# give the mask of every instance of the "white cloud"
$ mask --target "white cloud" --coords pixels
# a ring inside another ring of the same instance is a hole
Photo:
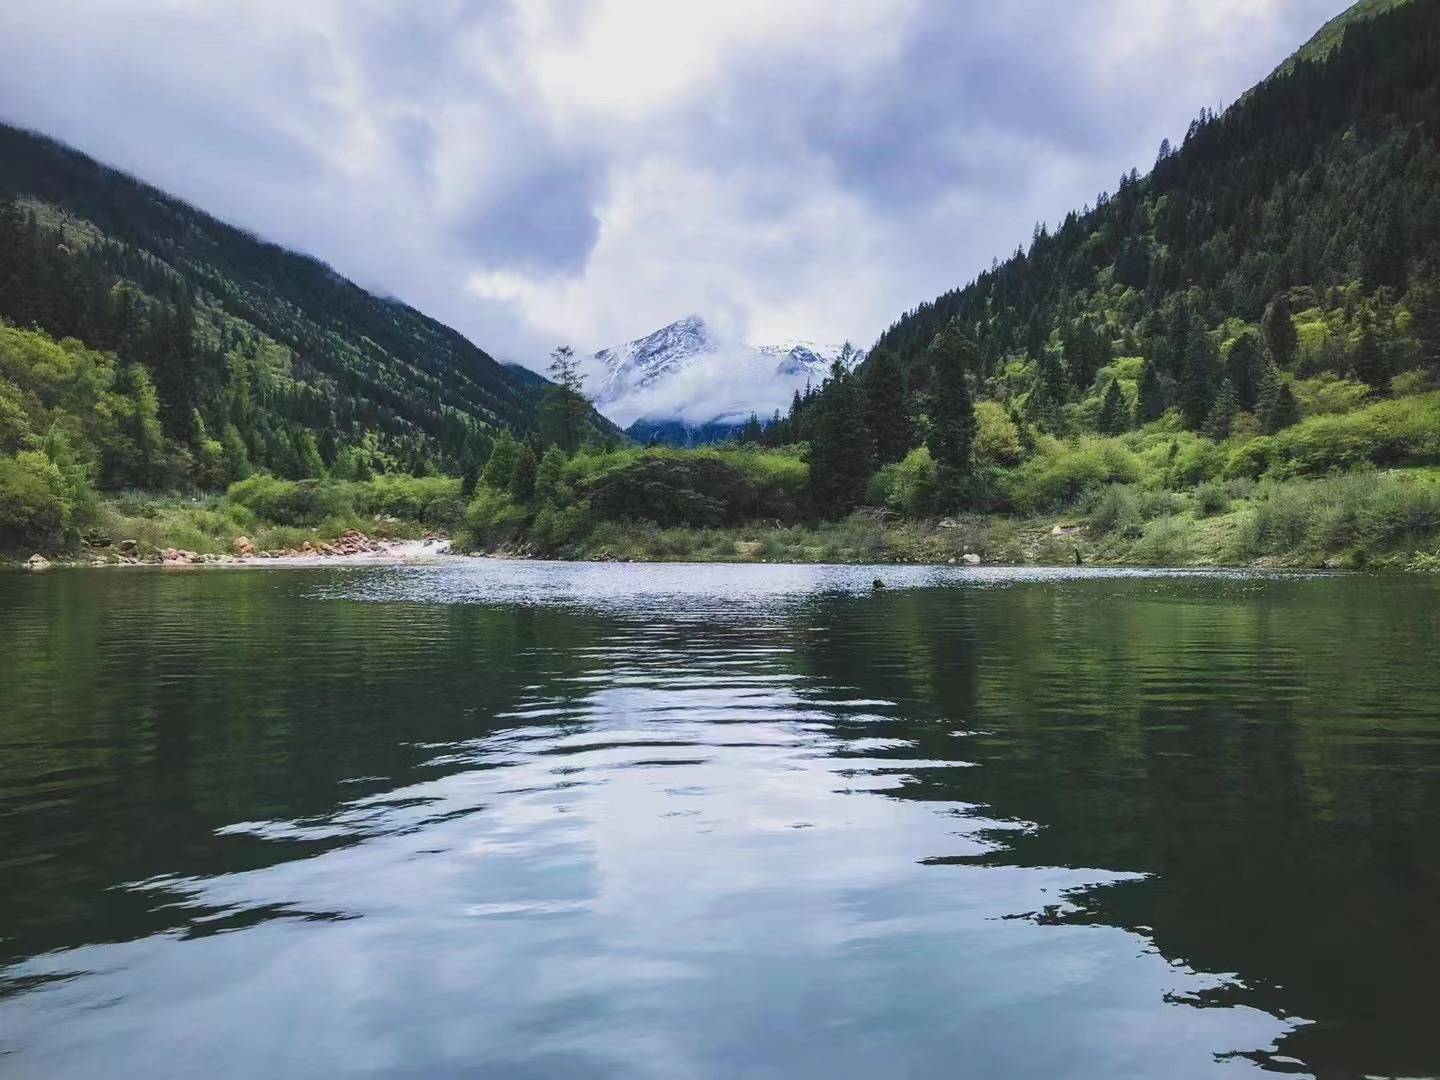
[[[1233,99],[1340,8],[1344,0],[1088,0],[959,6],[946,0],[667,2],[663,0],[443,0],[404,6],[373,0],[129,0],[7,0],[0,8],[0,117],[49,132],[267,237],[315,253],[367,286],[398,295],[458,327],[496,355],[542,368],[550,347],[566,339],[585,352],[642,334],[694,310],[739,339],[849,338],[866,345],[901,311],[959,284],[1028,238],[1031,225],[1092,199],[1131,164],[1146,168],[1162,135],[1178,137],[1199,107]]]

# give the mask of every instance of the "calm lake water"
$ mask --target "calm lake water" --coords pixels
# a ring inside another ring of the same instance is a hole
[[[0,573],[0,1074],[7,1077],[1184,1077],[1268,1070],[1335,1077],[1440,1073],[1440,578],[871,568],[575,565],[456,560],[428,567]]]

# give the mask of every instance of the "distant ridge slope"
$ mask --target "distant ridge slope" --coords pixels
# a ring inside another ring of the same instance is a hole
[[[1333,323],[1360,337],[1356,301],[1362,294],[1395,303],[1409,287],[1436,272],[1440,245],[1440,3],[1366,0],[1329,23],[1272,75],[1220,115],[1204,109],[1177,148],[1166,144],[1148,176],[1132,170],[1097,206],[1069,213],[1056,228],[1038,226],[1031,244],[971,281],[903,314],[876,342],[912,365],[952,319],[978,346],[980,379],[1003,379],[983,392],[1021,406],[1031,374],[1003,371],[1010,362],[1034,364],[1053,346],[1072,379],[1071,396],[1089,394],[1095,366],[1076,360],[1071,346],[1091,328],[1108,340],[1109,354],[1149,358],[1167,380],[1183,376],[1166,329],[1180,302],[1225,344],[1227,318],[1256,323],[1281,293],[1303,308],[1340,309]],[[1330,334],[1329,352],[1304,356],[1308,374],[1351,371],[1350,342],[1327,331],[1322,320],[1315,332]],[[1409,362],[1383,322],[1373,328],[1396,348],[1395,363]],[[1387,307],[1361,315],[1377,318],[1394,313]]]
[[[309,442],[330,459],[351,446],[392,467],[462,471],[484,457],[494,428],[531,431],[548,381],[530,372],[498,362],[457,332],[401,302],[372,295],[319,261],[266,242],[43,135],[0,124],[0,217],[0,314],[18,326],[36,326],[57,338],[69,336],[145,365],[154,376],[167,435],[183,445],[233,424],[245,440],[250,464],[294,473],[297,442]],[[594,416],[591,425],[615,437],[614,427]]]

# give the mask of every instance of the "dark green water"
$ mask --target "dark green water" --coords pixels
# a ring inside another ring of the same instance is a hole
[[[434,567],[0,574],[0,1075],[7,1077],[1040,1077],[1178,1077],[1270,1070],[1335,1077],[1440,1073],[1440,579],[972,572],[885,568],[890,589],[871,594],[872,569],[538,565],[459,561]]]

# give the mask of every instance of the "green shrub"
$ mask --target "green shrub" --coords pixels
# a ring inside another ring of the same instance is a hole
[[[756,487],[738,468],[712,454],[650,454],[597,475],[588,490],[592,513],[598,520],[644,520],[664,527],[683,525],[695,526],[733,524],[754,517],[759,503]]]
[[[1440,486],[1384,474],[1355,474],[1315,480],[1299,480],[1282,483],[1266,482],[1257,492],[1255,505],[1243,522],[1236,539],[1237,553],[1246,556],[1299,552],[1317,555],[1348,552],[1377,552],[1424,547],[1440,538]]]
[[[1268,436],[1259,436],[1247,440],[1230,450],[1220,474],[1226,479],[1247,478],[1253,480],[1259,478],[1269,468],[1273,439]]]
[[[1182,501],[1179,496],[1171,492],[1146,489],[1136,485],[1115,484],[1100,491],[1090,499],[1086,521],[1095,532],[1113,534],[1133,539],[1141,536],[1147,523],[1158,517],[1177,513]]]
[[[1230,508],[1230,497],[1223,486],[1214,482],[1208,482],[1198,486],[1193,492],[1197,514],[1201,516],[1213,516],[1225,513]]]
[[[354,486],[354,498],[359,510],[369,515],[393,517],[437,528],[454,528],[462,521],[466,507],[461,492],[462,482],[460,478],[439,476],[415,477],[403,474],[384,474]]]
[[[530,534],[540,551],[550,554],[558,553],[583,539],[592,526],[588,504],[580,503],[563,506],[548,503],[538,511],[531,525]]]
[[[867,493],[873,495],[872,502],[876,505],[883,505],[909,517],[923,517],[931,511],[935,488],[935,464],[927,447],[922,446],[910,452],[902,461],[888,465],[877,472]]]
[[[65,481],[58,467],[40,452],[26,451],[12,457],[0,455],[0,547],[13,548],[23,545],[55,546],[66,543],[72,520],[72,507],[65,497]]]
[[[1272,437],[1268,453],[1271,473],[1278,476],[1318,475],[1334,469],[1351,469],[1368,464],[1387,466],[1424,464],[1440,461],[1440,392],[1380,402],[1346,415],[1312,416]]]
[[[497,547],[514,542],[520,538],[527,517],[524,509],[515,503],[508,492],[482,486],[466,512],[463,536],[457,536],[456,543],[462,548],[482,549]]]
[[[1134,538],[1141,534],[1145,521],[1136,489],[1132,486],[1116,484],[1103,489],[1093,500],[1087,518],[1088,525],[1096,532],[1120,535]]]
[[[1371,388],[1364,383],[1342,378],[1332,373],[1327,372],[1313,378],[1297,380],[1292,384],[1292,391],[1300,407],[1302,416],[1344,413],[1350,412],[1362,406],[1371,393]]]
[[[1118,439],[1082,438],[1069,443],[1046,437],[1040,440],[1034,456],[1017,468],[1001,475],[1000,482],[1002,491],[1010,505],[1025,511],[1037,511],[1070,505],[1084,494],[1114,483],[1133,483],[1141,477],[1140,461]]]
[[[353,516],[355,512],[354,485],[344,481],[311,479],[295,481],[279,479],[265,474],[257,474],[230,485],[227,498],[251,509],[260,520],[288,525],[316,525],[327,517]]]
[[[974,405],[975,433],[973,449],[977,462],[997,465],[1013,465],[1022,458],[1023,449],[1018,428],[1003,406],[993,401],[981,401]]]
[[[1397,374],[1391,381],[1391,391],[1394,396],[1399,397],[1421,394],[1440,389],[1440,382],[1437,382],[1437,372],[1427,369],[1414,369]]]
[[[1194,530],[1190,524],[1176,516],[1159,517],[1147,525],[1141,537],[1131,549],[1130,558],[1136,562],[1154,566],[1182,565],[1191,561],[1195,539]]]

